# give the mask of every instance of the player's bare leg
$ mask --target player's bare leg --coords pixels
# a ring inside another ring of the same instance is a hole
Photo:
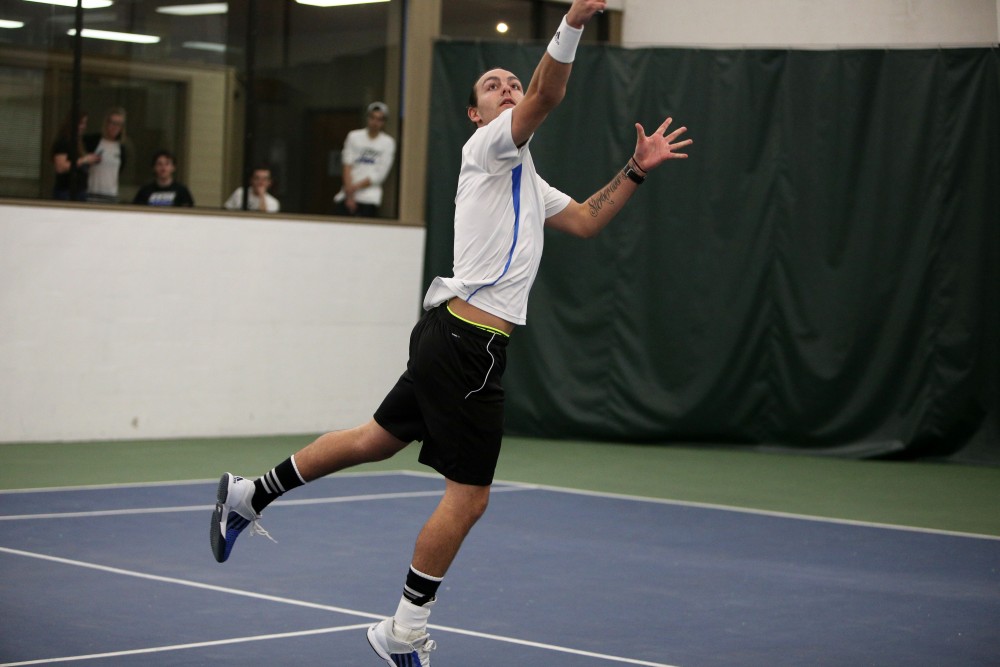
[[[223,473],[218,486],[216,503],[210,526],[210,545],[217,562],[227,562],[236,539],[249,527],[249,535],[258,534],[270,537],[259,524],[260,514],[264,508],[284,493],[296,487],[321,477],[358,464],[387,459],[409,444],[393,436],[372,419],[358,427],[324,434],[264,475],[253,481],[228,473]]]
[[[416,541],[412,563],[415,568],[434,577],[443,577],[451,564],[466,536],[485,511],[489,502],[490,487],[461,484],[447,479],[445,493],[434,512],[425,524]]]
[[[428,636],[427,624],[437,587],[457,554],[466,536],[485,511],[489,500],[490,486],[474,486],[447,480],[445,493],[435,510],[424,525],[417,539],[411,566],[404,591],[395,615],[372,626],[368,632],[369,643],[378,655],[391,665],[405,664],[428,665],[435,644]]]
[[[388,459],[407,446],[407,443],[392,435],[373,419],[352,429],[329,432],[319,437],[294,455],[296,466],[303,479],[308,482],[323,476],[360,464]]]

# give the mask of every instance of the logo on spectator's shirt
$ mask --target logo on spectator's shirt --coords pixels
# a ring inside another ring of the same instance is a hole
[[[365,149],[356,161],[356,164],[374,164],[378,161],[382,154],[381,151],[370,149]]]
[[[150,195],[148,203],[152,206],[173,206],[177,193],[173,191],[167,191],[163,192],[155,192]]]

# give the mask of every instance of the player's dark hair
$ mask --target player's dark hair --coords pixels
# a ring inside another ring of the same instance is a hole
[[[501,69],[498,67],[491,67],[479,74],[476,78],[472,86],[468,101],[468,108],[474,108],[478,106],[478,91],[477,86],[478,82],[486,73],[495,69]]]

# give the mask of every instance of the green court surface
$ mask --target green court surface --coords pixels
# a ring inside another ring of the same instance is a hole
[[[947,463],[846,460],[815,456],[774,454],[718,447],[633,445],[544,440],[508,437],[504,442],[496,479],[695,503],[941,530],[1000,536],[1000,468]],[[240,438],[68,443],[0,443],[0,490],[141,482],[214,479],[225,470],[255,478],[310,441],[313,435]],[[366,465],[354,470],[428,470],[416,461],[419,445],[412,445],[389,461]]]

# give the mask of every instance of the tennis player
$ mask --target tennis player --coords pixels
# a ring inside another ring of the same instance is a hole
[[[688,157],[677,151],[691,144],[682,127],[667,134],[672,119],[668,118],[648,137],[638,122],[635,151],[608,183],[582,204],[549,185],[536,173],[529,147],[531,136],[563,98],[582,29],[607,3],[603,0],[574,0],[536,69],[526,91],[518,77],[505,69],[491,69],[475,81],[466,114],[478,129],[464,146],[456,200],[453,277],[435,277],[424,298],[425,313],[412,330],[407,368],[368,422],[352,429],[325,434],[253,482],[226,472],[221,478],[211,524],[211,547],[218,562],[226,561],[239,534],[246,528],[266,535],[257,522],[263,509],[280,495],[303,484],[357,464],[389,458],[415,440],[424,442],[418,459],[445,477],[444,496],[418,535],[396,614],[370,627],[367,638],[376,653],[390,665],[428,667],[435,644],[427,634],[428,617],[440,585],[467,534],[486,509],[501,444],[504,401],[501,379],[506,363],[506,344],[516,326],[525,324],[528,295],[540,264],[544,226],[580,237],[591,237],[607,225],[638,189],[649,172],[667,160]]]

